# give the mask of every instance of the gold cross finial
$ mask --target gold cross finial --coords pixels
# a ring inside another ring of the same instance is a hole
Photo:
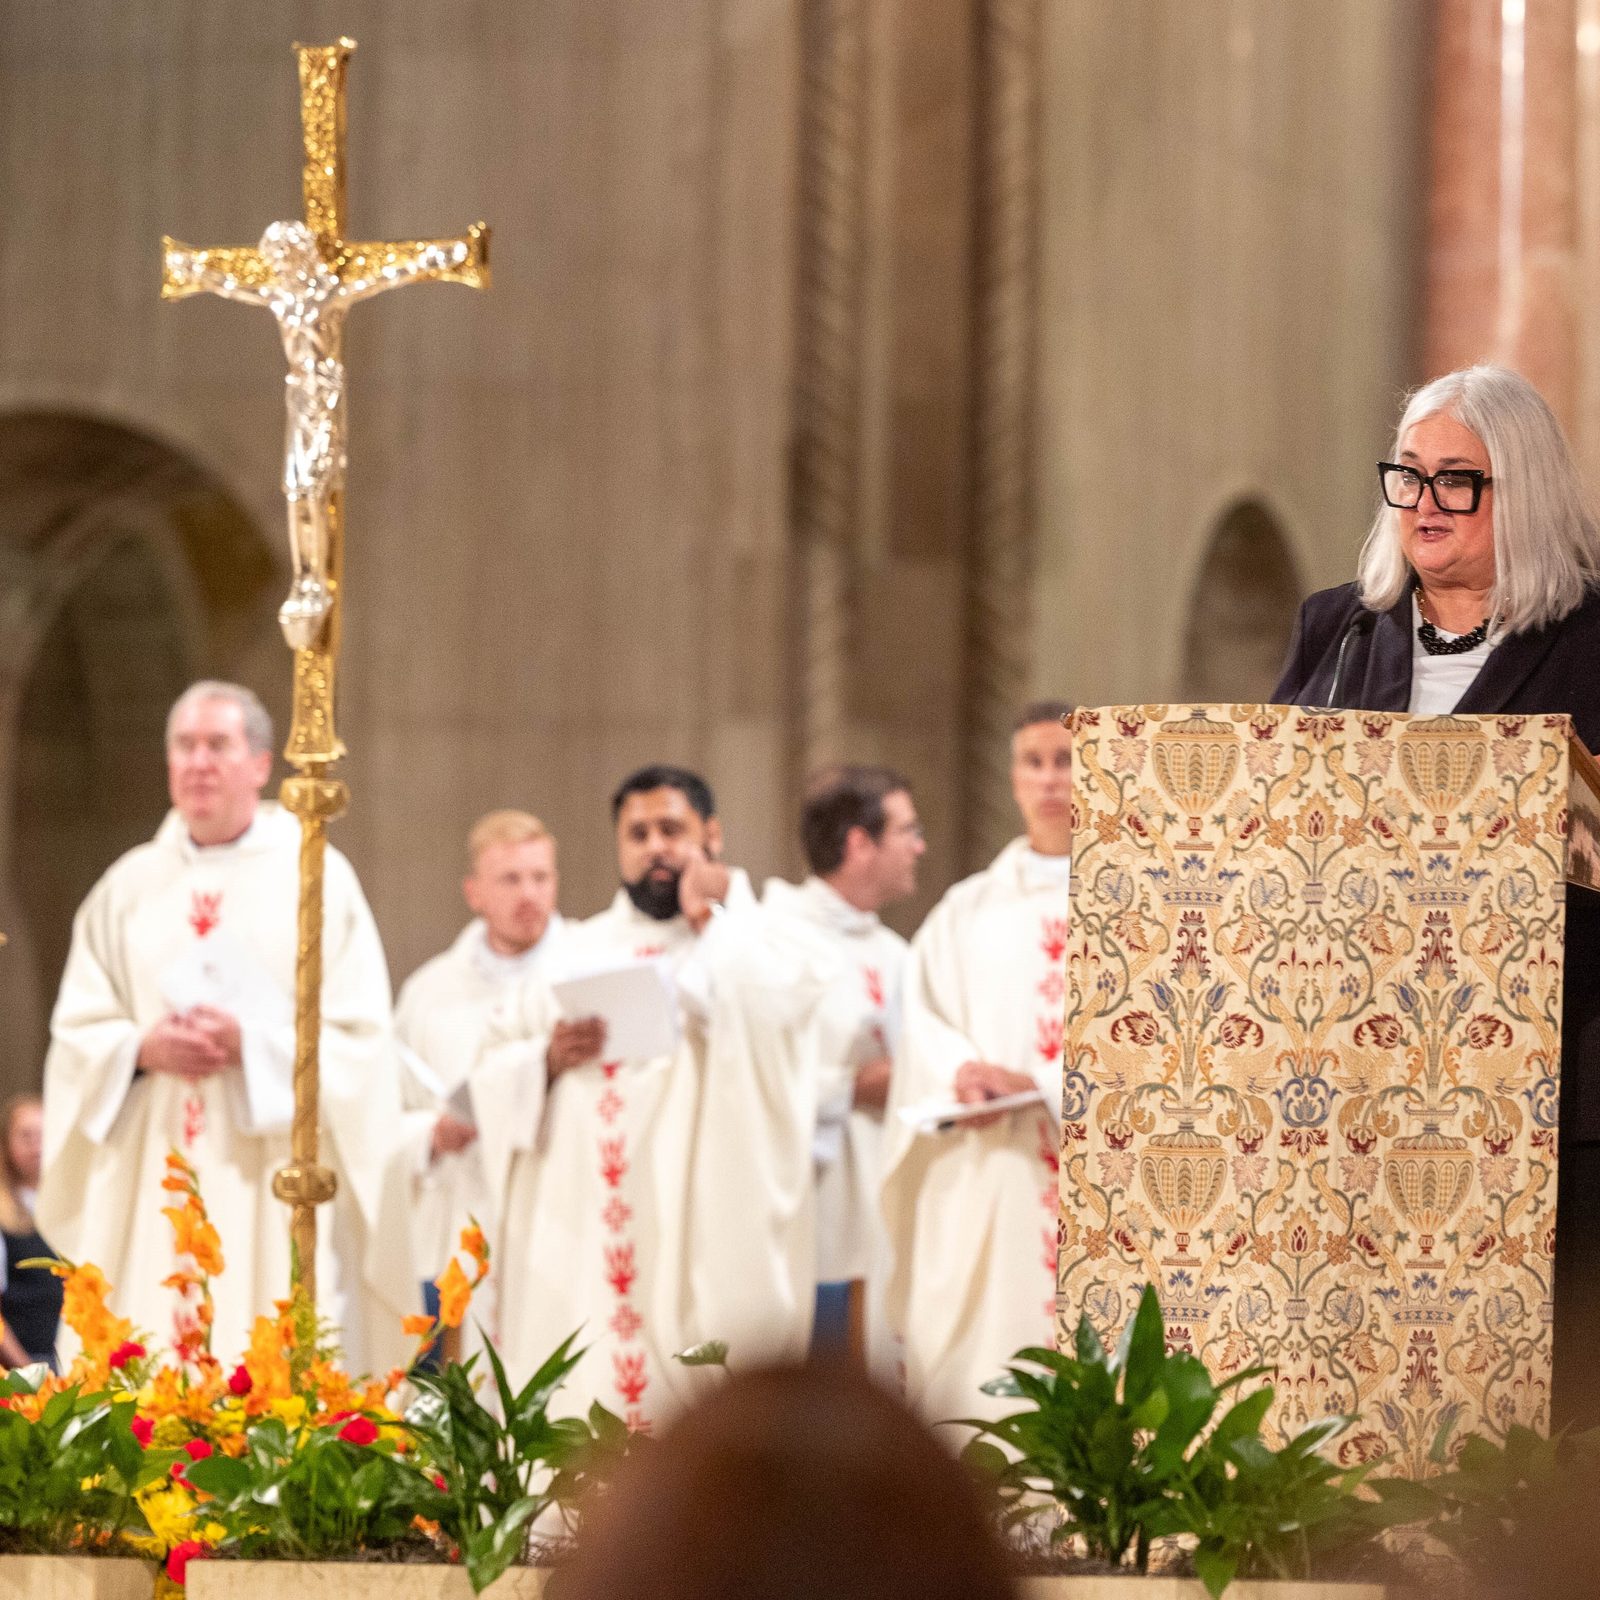
[[[330,46],[296,44],[301,91],[304,221],[325,264],[342,280],[382,278],[381,286],[422,279],[459,282],[478,289],[489,286],[488,227],[475,222],[460,239],[359,243],[344,239],[346,188],[346,85],[348,61],[356,43],[343,37]],[[270,268],[258,245],[194,249],[168,237],[163,239],[164,263],[162,297],[173,300],[204,291],[221,292],[214,280],[227,278],[241,288],[261,290],[270,282]]]

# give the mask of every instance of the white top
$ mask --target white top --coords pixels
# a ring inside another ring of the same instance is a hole
[[[1419,715],[1442,715],[1453,711],[1503,636],[1502,632],[1494,631],[1478,646],[1458,654],[1433,655],[1428,653],[1415,633],[1423,621],[1417,596],[1413,590],[1412,601],[1412,685],[1408,712]],[[1446,640],[1461,637],[1436,628],[1440,637]]]

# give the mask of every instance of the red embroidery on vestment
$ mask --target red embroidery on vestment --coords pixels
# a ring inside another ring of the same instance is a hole
[[[876,1009],[883,1010],[885,1003],[885,990],[882,975],[877,967],[867,966],[861,970],[870,1002]]]
[[[621,1232],[632,1217],[632,1210],[618,1195],[614,1194],[601,1213],[602,1219],[608,1229],[614,1233]]]
[[[637,1277],[634,1245],[630,1242],[605,1246],[607,1280],[619,1298],[625,1298]]]
[[[608,1087],[601,1096],[597,1104],[597,1110],[602,1120],[609,1124],[614,1122],[623,1109],[624,1102],[614,1089]]]
[[[666,954],[664,945],[641,945],[634,951],[635,959],[642,960],[656,959]]]
[[[203,1097],[197,1092],[191,1092],[186,1098],[183,1104],[183,1124],[182,1135],[185,1146],[190,1148],[204,1134],[206,1126],[205,1105]]]
[[[1043,940],[1042,949],[1049,962],[1056,964],[1063,960],[1067,946],[1068,923],[1066,918],[1046,917],[1042,921]]]
[[[220,891],[209,893],[196,890],[191,893],[190,925],[197,937],[203,938],[219,924],[222,895]]]
[[[628,1406],[637,1408],[650,1381],[645,1372],[645,1358],[643,1353],[631,1354],[617,1352],[612,1355],[616,1390]]]
[[[614,1189],[619,1187],[628,1170],[628,1163],[625,1156],[625,1138],[600,1139],[599,1146],[601,1176],[608,1187]]]
[[[609,1325],[620,1341],[627,1342],[634,1340],[642,1326],[642,1319],[627,1302],[622,1302],[611,1319]]]
[[[1036,1047],[1039,1055],[1045,1062],[1059,1065],[1064,1043],[1064,1022],[1062,1017],[1053,1013],[1036,1019]]]

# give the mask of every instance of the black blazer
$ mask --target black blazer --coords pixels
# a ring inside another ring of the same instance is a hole
[[[1522,714],[1565,713],[1573,718],[1578,736],[1591,752],[1600,749],[1600,590],[1591,589],[1579,607],[1556,625],[1507,637],[1495,648],[1454,710],[1464,714]],[[1385,613],[1366,613],[1371,623],[1351,640],[1342,681],[1341,702],[1348,708],[1405,712],[1410,701],[1412,664],[1412,602],[1409,590],[1397,605]],[[1353,583],[1310,595],[1300,609],[1285,666],[1273,696],[1274,704],[1309,705],[1325,703],[1332,689],[1337,655],[1350,623],[1363,611]]]

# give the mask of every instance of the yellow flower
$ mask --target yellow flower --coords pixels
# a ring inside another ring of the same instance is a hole
[[[291,1429],[299,1427],[305,1419],[307,1412],[307,1402],[299,1394],[284,1398],[276,1398],[271,1401],[268,1408],[270,1414],[283,1422]]]

